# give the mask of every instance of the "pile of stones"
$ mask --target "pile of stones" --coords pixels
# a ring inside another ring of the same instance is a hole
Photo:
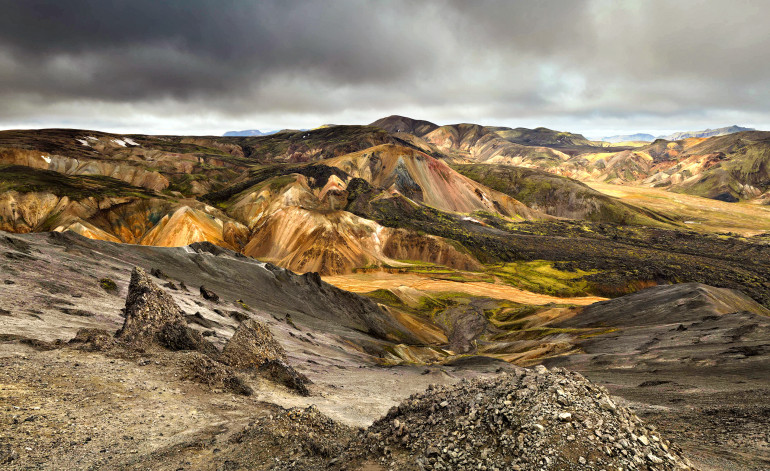
[[[563,470],[692,469],[691,463],[681,455],[680,450],[660,436],[653,426],[646,425],[630,410],[615,403],[604,388],[592,384],[580,374],[557,368],[550,370],[538,365],[535,369],[522,369],[490,379],[465,380],[453,386],[430,387],[427,391],[411,396],[362,433],[341,462],[340,469],[354,469],[363,463],[372,462],[389,469],[418,470],[426,469],[437,470],[472,469],[477,470],[525,470],[556,469]]]

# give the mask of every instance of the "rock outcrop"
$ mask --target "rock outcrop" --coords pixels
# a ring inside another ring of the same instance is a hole
[[[125,305],[125,318],[123,326],[116,334],[116,338],[125,343],[138,348],[146,348],[154,344],[172,350],[197,350],[210,355],[218,355],[215,347],[203,338],[199,332],[187,327],[183,313],[171,296],[155,284],[150,277],[143,269],[135,267],[132,273]]]
[[[80,328],[74,337],[67,344],[81,350],[90,351],[103,351],[114,345],[115,341],[114,336],[109,332],[107,330],[95,328]]]
[[[285,360],[286,356],[283,348],[275,339],[267,326],[252,319],[248,319],[241,323],[236,331],[224,347],[221,357],[221,361],[233,367],[242,369],[249,368],[257,368],[267,361],[274,360]]]
[[[311,395],[306,385],[311,381],[286,363],[286,354],[284,349],[275,339],[267,326],[252,319],[248,319],[242,322],[234,334],[226,344],[220,357],[220,361],[236,369],[258,369],[259,374],[267,379],[285,386],[304,396]]]
[[[310,392],[306,385],[313,383],[305,376],[297,371],[283,360],[275,359],[267,361],[260,366],[258,370],[261,376],[276,383],[281,384],[303,396],[310,396]]]
[[[183,352],[177,359],[177,365],[181,373],[181,378],[206,385],[213,389],[218,389],[242,395],[249,396],[253,394],[253,389],[231,369],[210,357],[199,352]]]
[[[200,286],[200,293],[203,298],[209,301],[216,302],[214,303],[219,302],[220,299],[218,295],[212,291],[211,291],[204,286]]]

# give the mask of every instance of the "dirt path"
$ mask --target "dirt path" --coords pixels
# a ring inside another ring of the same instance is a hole
[[[435,293],[444,292],[458,292],[476,296],[482,296],[500,299],[504,299],[524,304],[543,305],[551,303],[564,304],[586,305],[607,299],[593,296],[583,297],[562,298],[525,291],[508,285],[482,282],[460,282],[436,279],[412,274],[397,274],[382,272],[371,273],[340,275],[323,277],[324,281],[346,290],[359,293],[368,292],[378,289],[389,289],[404,286],[422,291]]]

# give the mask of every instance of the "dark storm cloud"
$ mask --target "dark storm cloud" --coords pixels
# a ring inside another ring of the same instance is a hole
[[[658,120],[658,128],[712,124],[770,124],[768,36],[763,20],[770,14],[770,1],[630,1],[588,0],[523,2],[501,1],[259,1],[161,1],[27,0],[0,2],[0,126],[21,123],[52,125],[59,123],[91,127],[135,128],[143,124],[159,130],[217,131],[236,126],[308,126],[325,122],[362,122],[398,111],[441,122],[457,120],[517,124],[550,124],[622,128]]]
[[[109,99],[145,98],[168,94],[183,98],[235,88],[231,93],[242,93],[244,89],[272,75],[284,73],[308,74],[337,83],[385,82],[397,79],[410,71],[415,63],[429,64],[433,56],[429,44],[415,45],[406,30],[396,35],[399,24],[378,20],[390,12],[385,4],[356,2],[308,4],[288,1],[266,2],[208,1],[26,1],[5,3],[0,21],[0,44],[11,54],[19,72],[9,84],[27,91],[40,91]],[[413,9],[425,10],[418,4],[404,5],[404,14]],[[76,73],[66,74],[69,64],[76,66]]]

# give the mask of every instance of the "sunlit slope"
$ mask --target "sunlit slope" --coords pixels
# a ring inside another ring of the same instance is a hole
[[[623,184],[630,183],[669,189],[675,192],[687,193],[731,202],[747,200],[770,201],[770,132],[746,131],[712,137],[683,137],[677,140],[658,139],[650,143],[626,145],[589,141],[581,135],[542,128],[533,129],[496,127],[465,123],[441,126],[400,116],[393,116],[376,121],[373,125],[401,135],[410,135],[409,144],[455,164],[479,163],[511,165],[538,169],[579,180]]]
[[[765,200],[770,189],[770,132],[752,131],[708,138],[690,138],[678,141],[657,140],[651,144],[631,150],[615,152],[586,153],[571,159],[554,171],[580,180],[624,184],[629,183],[667,189],[678,192],[731,202],[756,199]]]
[[[455,166],[459,172],[488,187],[504,193],[524,203],[529,207],[553,216],[599,222],[608,222],[622,224],[641,224],[656,225],[669,223],[665,217],[633,206],[597,191],[578,181],[535,169],[500,165],[474,164]]]
[[[195,242],[207,241],[238,250],[246,228],[214,208],[194,200],[172,198],[107,177],[97,176],[71,176],[51,171],[21,166],[0,166],[0,229],[16,232],[62,231],[70,230],[93,239],[148,245],[171,246],[183,246]]]
[[[559,297],[522,290],[506,284],[491,282],[481,282],[455,281],[411,274],[380,273],[364,273],[323,277],[324,281],[351,292],[366,293],[378,289],[401,290],[416,290],[426,293],[460,293],[475,296],[502,299],[524,304],[535,305],[544,305],[554,303],[559,303],[575,305],[587,305],[607,298],[593,296],[571,297]]]
[[[464,213],[479,211],[498,213],[506,217],[521,219],[532,219],[544,216],[506,195],[490,189],[458,173],[442,161],[410,148],[390,145],[376,147],[326,161],[327,165],[338,167],[352,177],[362,178],[374,186],[398,193],[412,200],[441,210]]]
[[[405,266],[407,260],[442,264],[462,269],[475,268],[479,266],[473,258],[440,238],[396,228],[386,228],[375,222],[343,210],[348,202],[347,182],[332,173],[326,179],[309,177],[301,174],[290,174],[270,178],[247,189],[234,197],[227,205],[228,215],[243,222],[251,231],[251,238],[244,248],[245,254],[273,262],[300,272],[315,271],[322,273],[347,273],[358,267],[391,266]]]
[[[770,207],[747,203],[731,203],[685,194],[676,194],[662,189],[628,185],[617,185],[595,182],[588,182],[590,187],[607,195],[614,197],[638,207],[644,208],[667,217],[691,230],[711,232],[730,232],[748,236],[770,231]]]

